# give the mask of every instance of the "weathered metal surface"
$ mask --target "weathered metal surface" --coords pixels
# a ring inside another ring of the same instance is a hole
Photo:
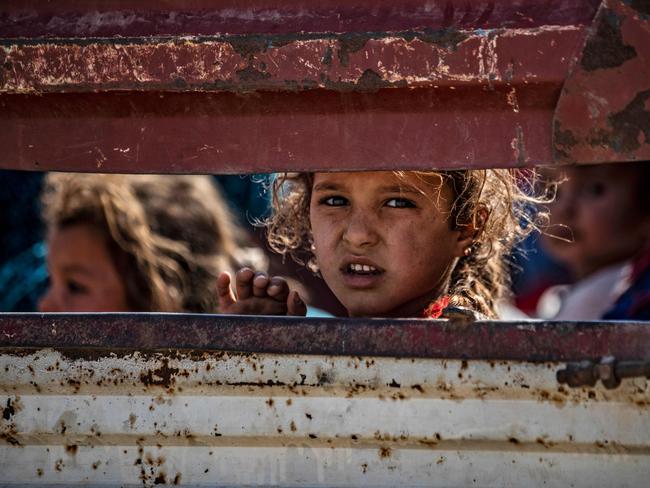
[[[376,91],[382,88],[457,87],[468,85],[477,89],[499,85],[545,84],[560,85],[566,77],[570,54],[582,38],[581,27],[552,25],[525,29],[502,29],[470,31],[452,31],[438,30],[373,33],[270,35],[254,36],[158,38],[22,40],[8,40],[0,52],[0,91],[7,93],[85,92],[119,90],[210,91],[250,92],[267,90],[292,91],[321,88],[337,91]],[[516,101],[516,88],[510,95]],[[557,51],[565,56],[554,56]]]
[[[189,485],[296,485],[469,486],[537,485],[554,486],[645,486],[650,472],[650,385],[647,380],[625,380],[617,390],[598,388],[568,389],[555,383],[555,372],[560,364],[336,356],[317,356],[168,351],[157,353],[97,348],[92,354],[58,348],[0,351],[0,462],[4,485],[31,484],[152,485],[162,483]]]
[[[5,9],[0,45],[0,146],[0,167],[85,171],[234,173],[297,170],[374,169],[528,165],[552,162],[552,114],[573,53],[581,44],[598,4],[592,0],[561,0],[550,6],[512,0],[489,2],[363,2],[339,4],[333,1],[297,7],[293,2],[253,2],[245,5],[169,2],[163,7],[149,8],[147,3],[112,2],[88,6],[76,0],[47,7],[24,1]]]
[[[513,322],[491,321],[468,323],[411,319],[332,319],[182,314],[25,314],[0,314],[0,347],[63,347],[84,350],[89,354],[96,348],[165,350],[172,348],[197,350],[214,349],[225,351],[261,352],[284,354],[319,354],[497,360],[560,361],[576,361],[612,356],[619,360],[643,360],[650,357],[650,327],[649,323],[617,322],[545,322],[533,321]]]
[[[281,34],[301,32],[358,32],[397,31],[414,28],[452,27],[462,29],[511,27],[525,28],[543,25],[569,25],[577,23],[588,23],[592,19],[600,0],[555,0],[551,3],[515,0],[448,0],[444,1],[418,0],[347,0],[322,0],[315,2],[287,0],[167,0],[160,2],[129,0],[61,0],[46,3],[36,0],[14,0],[4,3],[0,12],[1,37],[83,37],[181,35],[250,34],[260,33]]]
[[[609,389],[617,388],[620,384],[623,378],[644,377],[650,379],[650,361],[617,361],[613,356],[607,356],[597,363],[589,360],[584,360],[578,363],[568,363],[567,368],[557,372],[557,376],[558,382],[567,384],[572,387],[585,386],[593,386],[600,380],[605,387]]]
[[[573,162],[590,163],[650,159],[650,3],[641,1],[605,0],[598,13],[581,53],[574,61],[573,69],[564,86],[558,105],[554,123],[554,144],[555,158],[561,162]]]

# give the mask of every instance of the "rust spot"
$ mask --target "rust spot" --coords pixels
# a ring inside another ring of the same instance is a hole
[[[12,403],[11,398],[9,398],[8,397],[6,406],[3,410],[3,419],[5,420],[9,420],[15,413],[15,409]]]
[[[519,444],[520,442],[517,438],[513,437],[509,437],[508,440],[508,442],[515,444]]]
[[[325,51],[323,55],[323,57],[321,61],[324,65],[329,66],[331,65],[332,61],[333,52],[332,47],[328,46]]]
[[[163,359],[161,367],[155,370],[149,370],[148,372],[140,374],[140,381],[146,386],[158,386],[169,387],[172,385],[174,376],[179,372],[179,368],[169,368],[169,359]]]
[[[406,87],[408,82],[404,79],[393,82],[384,80],[379,74],[368,67],[363,73],[360,78],[356,82],[346,82],[326,80],[324,83],[326,88],[338,91],[347,92],[353,91],[373,93],[383,88],[398,87]]]
[[[349,55],[362,49],[371,38],[368,34],[353,33],[348,35],[343,36],[338,39],[339,48],[338,55],[339,60],[342,66],[348,66],[349,62]]]
[[[181,473],[177,472],[173,480],[173,484],[175,485],[179,485],[181,481],[182,475]]]
[[[608,117],[608,122],[612,129],[610,133],[603,134],[604,131],[600,132],[601,137],[594,140],[594,143],[599,144],[605,143],[618,152],[631,152],[637,150],[641,147],[640,138],[642,132],[645,141],[650,141],[650,113],[646,108],[647,102],[650,101],[650,90],[646,90],[638,93],[630,103],[621,111],[613,114]]]
[[[12,423],[9,428],[9,430],[4,432],[0,433],[0,439],[3,439],[10,444],[14,446],[21,446],[20,442],[18,440],[15,436],[17,433],[15,427],[16,426]]]
[[[395,388],[399,388],[402,386],[398,383],[397,383],[395,379],[392,379],[391,383],[388,384],[388,386]]]
[[[333,379],[332,374],[328,372],[322,372],[318,375],[318,379],[317,382],[319,386],[326,385],[332,383]]]
[[[316,439],[317,437],[317,435],[310,433],[309,436],[312,439]]]
[[[92,464],[92,468],[93,470],[97,470],[99,466],[101,463],[101,461],[97,460],[99,461],[97,461]]]
[[[424,29],[420,32],[414,33],[414,36],[422,41],[443,47],[451,51],[455,51],[459,44],[466,40],[469,36],[468,34],[453,28],[446,28],[442,29]]]
[[[292,420],[290,423],[290,429],[293,433],[294,432],[297,430],[295,422]]]
[[[236,71],[240,81],[247,83],[255,83],[266,80],[272,77],[270,73],[258,70],[251,66],[249,66],[244,69]]]
[[[75,444],[71,444],[73,445],[66,445],[65,448],[66,451],[69,455],[74,456],[78,451],[78,446]]]
[[[36,470],[37,476],[41,477],[42,475],[43,477],[43,469],[39,468]]]
[[[62,459],[60,459],[56,461],[54,466],[56,471],[62,471],[65,466],[65,465]]]
[[[366,473],[368,468],[368,464],[366,463],[362,463],[364,464],[361,464],[362,473]]]
[[[312,420],[312,415],[309,413],[305,413],[305,416],[310,420]]]
[[[637,56],[637,53],[633,46],[627,45],[623,43],[621,28],[622,19],[612,10],[607,9],[602,11],[598,24],[595,35],[587,40],[582,55],[581,64],[584,70],[588,72],[600,69],[608,69],[620,66],[627,61]]]
[[[292,406],[292,399],[290,398],[289,397],[286,401],[286,405],[290,406],[291,404]]]
[[[273,398],[269,398],[266,402],[266,403],[269,407],[273,407],[274,406],[274,402]]]
[[[468,362],[466,360],[462,360],[460,369],[463,370],[468,368]]]
[[[383,459],[385,458],[389,458],[390,457],[392,453],[390,448],[386,447],[380,447],[379,452],[379,457]]]
[[[424,390],[421,385],[417,384],[416,385],[412,385],[412,387],[411,388],[419,392],[420,393],[424,393]]]
[[[358,440],[358,436],[354,434],[352,434],[351,437],[352,440]]]
[[[154,484],[166,484],[166,477],[165,473],[159,473],[157,477],[154,480]]]
[[[252,36],[237,36],[229,37],[228,40],[234,51],[244,58],[248,58],[257,53],[265,51],[269,44],[269,40],[262,36]]]
[[[132,430],[134,428],[136,420],[137,420],[137,416],[132,413],[129,416],[129,424]]]

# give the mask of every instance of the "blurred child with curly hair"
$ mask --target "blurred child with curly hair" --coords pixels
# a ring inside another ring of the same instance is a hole
[[[265,266],[261,251],[241,248],[243,237],[218,190],[209,176],[153,175],[122,175],[50,173],[46,178],[42,195],[43,215],[48,231],[48,264],[51,284],[39,304],[40,311],[104,311],[217,312],[216,279],[219,270],[239,268],[244,265]]]

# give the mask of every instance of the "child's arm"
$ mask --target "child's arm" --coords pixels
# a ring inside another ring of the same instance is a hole
[[[306,315],[306,306],[296,291],[290,290],[286,280],[277,276],[269,278],[268,274],[261,272],[255,272],[249,268],[241,268],[235,275],[235,284],[236,295],[231,286],[232,279],[230,273],[226,272],[221,273],[217,280],[217,291],[219,303],[219,312],[227,314],[258,315],[281,315],[302,316]]]

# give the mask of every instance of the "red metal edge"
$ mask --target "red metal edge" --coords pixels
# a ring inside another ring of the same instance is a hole
[[[13,0],[0,6],[0,37],[14,38],[51,37],[173,36],[233,34],[282,34],[302,32],[352,32],[397,31],[416,28],[492,29],[501,27],[528,28],[543,25],[571,25],[588,23],[592,19],[600,0],[555,0],[551,2],[508,0],[447,0],[441,1],[405,0],[321,0],[317,2],[289,0],[150,0],[59,0],[46,2],[42,0]]]
[[[297,7],[290,2],[251,2],[230,12],[227,32],[211,32],[207,38],[195,22],[198,14],[191,8],[179,16],[180,2],[172,2],[164,14],[181,22],[165,38],[144,36],[129,9],[134,9],[155,24],[159,12],[146,3],[108,2],[105,7],[71,0],[51,7],[26,1],[8,9],[4,24],[16,29],[0,39],[0,167],[29,170],[197,173],[247,173],[289,170],[366,170],[528,166],[551,163],[551,117],[574,50],[579,45],[596,6],[594,0],[561,0],[549,11],[532,2],[502,1],[468,4],[455,1],[426,3],[405,1],[395,5],[361,1],[351,7],[332,0],[316,6],[302,6],[300,18],[311,19],[303,32],[275,32],[262,12],[290,18]],[[345,19],[340,32],[327,32],[334,19]],[[99,32],[113,37],[98,38],[83,30],[88,23]],[[229,2],[217,2],[214,9],[225,16]],[[389,13],[401,12],[401,20],[393,25]],[[368,17],[380,29],[368,32]],[[44,32],[46,17],[55,30]],[[72,38],[51,37],[62,34],[81,36]],[[29,32],[27,39],[10,36]],[[76,17],[79,30],[71,30]]]
[[[572,70],[564,85],[554,118],[553,146],[555,160],[561,163],[596,163],[622,161],[650,160],[650,4],[646,2],[632,2],[620,0],[604,0],[595,18],[581,53],[573,62]]]
[[[575,361],[613,356],[620,360],[644,360],[650,358],[650,324],[629,322],[548,322],[530,321],[518,322],[482,321],[467,325],[443,321],[423,320],[282,318],[278,317],[176,314],[0,314],[0,350],[52,348],[83,356],[95,357],[109,354],[126,355],[134,351],[181,350],[321,355],[381,356],[415,358],[538,361]]]

